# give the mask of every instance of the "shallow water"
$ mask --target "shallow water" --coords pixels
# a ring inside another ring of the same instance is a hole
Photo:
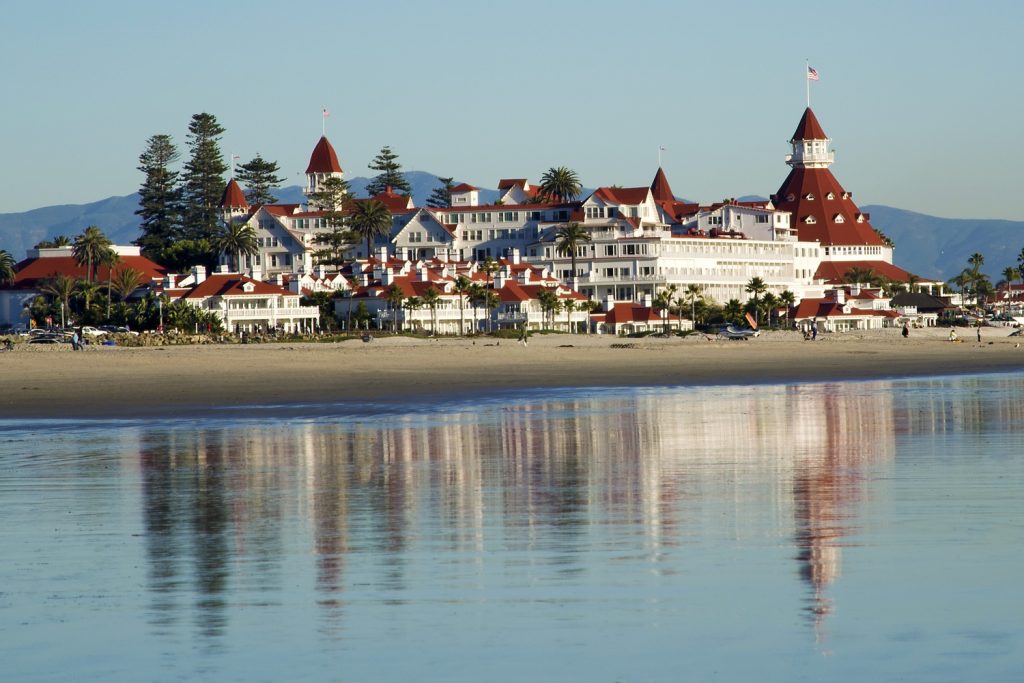
[[[0,671],[10,681],[347,681],[1002,680],[1024,680],[1024,375],[818,385],[526,392],[423,407],[384,405],[278,407],[223,411],[202,420],[0,423]]]

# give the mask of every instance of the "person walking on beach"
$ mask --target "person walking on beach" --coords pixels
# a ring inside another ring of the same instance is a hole
[[[71,341],[73,351],[76,351],[80,350],[80,339],[79,335],[77,331],[75,331],[72,336]]]
[[[519,341],[525,346],[528,346],[528,331],[526,325],[524,324],[521,330],[521,333],[519,337]]]
[[[811,340],[814,341],[816,340],[818,332],[818,327],[816,321],[812,321],[811,330]]]
[[[909,325],[906,321],[902,329],[902,335],[905,339],[909,337]]]
[[[977,340],[980,344],[982,340],[981,335],[981,328],[980,324],[977,328]]]

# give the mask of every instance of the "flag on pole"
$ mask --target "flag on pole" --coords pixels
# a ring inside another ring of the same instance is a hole
[[[322,114],[324,118],[326,118],[330,116],[330,112],[329,111],[325,106],[322,110]]]
[[[808,65],[807,70],[807,79],[816,81],[819,80],[819,76],[816,70]]]

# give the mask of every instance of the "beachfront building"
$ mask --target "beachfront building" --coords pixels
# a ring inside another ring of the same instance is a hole
[[[641,303],[615,301],[612,297],[605,301],[602,311],[592,314],[591,320],[594,331],[599,334],[625,335],[641,333],[655,333],[684,331],[693,329],[693,321],[685,320],[667,310],[659,310],[653,307],[649,296]]]
[[[0,288],[0,326],[28,326],[30,318],[28,308],[32,301],[41,294],[46,282],[62,276],[84,281],[88,276],[88,264],[77,262],[71,246],[49,248],[34,248],[27,251],[27,258],[15,265],[15,277],[13,282]],[[95,282],[106,283],[124,270],[133,269],[139,274],[140,288],[154,281],[160,281],[166,272],[162,266],[141,255],[140,247],[114,245],[110,247],[119,258],[113,265],[93,264],[92,278]]]
[[[855,285],[851,287],[839,287],[830,290],[821,298],[805,298],[800,301],[791,315],[792,322],[800,329],[807,331],[814,325],[820,332],[847,332],[857,330],[871,330],[902,325],[907,319],[889,306],[889,299],[878,289],[861,289]]]
[[[226,330],[236,333],[250,333],[280,330],[287,332],[312,332],[320,329],[320,311],[317,306],[300,306],[300,295],[285,288],[280,284],[267,282],[235,272],[229,272],[224,268],[208,276],[204,266],[194,266],[189,274],[180,277],[169,273],[155,290],[174,301],[180,300],[201,310],[216,313]]]
[[[565,331],[587,331],[589,320],[586,298],[567,287],[543,268],[522,262],[517,258],[496,260],[494,272],[487,272],[478,261],[450,261],[445,258],[427,259],[388,256],[386,247],[382,247],[374,258],[357,260],[348,267],[347,274],[355,284],[350,294],[335,300],[335,312],[339,318],[346,319],[361,306],[371,315],[377,328],[427,331],[439,334],[452,334],[499,329],[555,329]],[[459,285],[475,285],[478,292],[494,294],[490,303]]]

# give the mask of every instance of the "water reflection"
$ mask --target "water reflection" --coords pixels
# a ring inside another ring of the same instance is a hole
[[[829,591],[841,578],[843,549],[855,544],[873,473],[893,465],[899,436],[923,430],[970,429],[1024,422],[1022,403],[993,400],[992,389],[1020,398],[1019,378],[975,394],[957,391],[955,400],[944,400],[941,384],[897,393],[889,382],[786,387],[619,392],[582,397],[572,394],[452,407],[444,411],[372,418],[324,418],[267,426],[261,423],[142,430],[138,436],[151,623],[155,633],[167,633],[189,613],[202,640],[212,642],[223,636],[238,605],[271,605],[294,599],[296,569],[307,562],[323,633],[339,639],[351,630],[345,615],[354,598],[401,606],[423,582],[461,596],[482,589],[499,556],[509,586],[536,585],[538,580],[577,583],[606,561],[637,561],[659,576],[679,575],[694,559],[677,549],[713,537],[748,543],[767,538],[792,550],[792,575],[804,584],[805,603],[795,606],[820,642],[826,638],[827,618],[839,609]]]

